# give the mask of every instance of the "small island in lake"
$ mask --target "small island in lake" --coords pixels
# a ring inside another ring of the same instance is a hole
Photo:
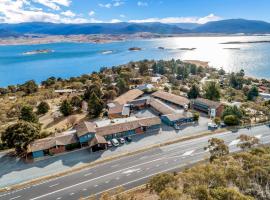
[[[177,48],[180,50],[187,51],[192,51],[197,49],[195,48]]]
[[[50,49],[39,49],[37,50],[25,52],[24,51],[23,55],[29,55],[42,54],[51,53],[54,51]]]
[[[162,50],[166,49],[163,47],[158,47],[158,49]]]
[[[102,51],[101,54],[105,54],[104,55],[113,53],[113,51],[111,50],[104,50],[106,51]]]
[[[129,48],[129,51],[141,51],[142,49],[138,47],[133,47]]]

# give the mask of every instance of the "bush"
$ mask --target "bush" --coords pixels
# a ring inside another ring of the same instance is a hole
[[[49,111],[50,107],[48,103],[43,101],[37,106],[37,114],[45,114]]]
[[[238,117],[235,115],[228,115],[224,117],[224,123],[229,126],[239,125],[240,121]]]

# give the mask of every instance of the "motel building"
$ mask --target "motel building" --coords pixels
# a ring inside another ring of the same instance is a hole
[[[109,120],[105,120],[93,123],[91,122],[83,122],[76,127],[77,134],[79,139],[79,141],[82,147],[86,146],[90,146],[94,150],[103,150],[107,148],[107,141],[116,138],[116,139],[124,137],[150,133],[150,132],[154,132],[159,133],[161,125],[161,121],[159,117],[138,118],[134,117],[130,117],[128,118],[117,119]]]

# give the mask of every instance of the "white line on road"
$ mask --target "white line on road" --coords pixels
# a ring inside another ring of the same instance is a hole
[[[109,180],[105,182],[107,184],[111,181]]]
[[[92,175],[92,173],[88,173],[84,175],[85,177],[91,175]]]
[[[84,187],[83,191],[87,191],[86,187],[85,189]]]
[[[40,198],[46,197],[53,194],[69,189],[77,186],[82,185],[89,182],[102,178],[107,176],[121,172],[136,167],[147,164],[162,160],[163,159],[165,158],[159,158],[157,159],[143,163],[133,166],[123,169],[110,173],[103,175],[99,177],[94,178],[89,180],[78,183],[64,188],[51,192],[37,197],[30,199],[31,200],[42,199]],[[118,177],[115,179],[119,180],[120,178]]]
[[[74,195],[76,193],[70,193],[70,196]]]
[[[230,146],[237,145],[240,141],[240,139],[236,139],[238,140],[234,140],[228,145]]]
[[[93,187],[98,187],[100,185],[96,185]]]
[[[195,150],[193,150],[185,152],[182,156],[188,156],[192,154]]]
[[[119,164],[115,164],[117,165],[113,165],[110,167],[114,168],[119,166]]]
[[[60,184],[58,183],[48,186],[51,188],[56,186]]]
[[[9,199],[12,200],[20,198],[22,196],[17,196],[15,197]]]

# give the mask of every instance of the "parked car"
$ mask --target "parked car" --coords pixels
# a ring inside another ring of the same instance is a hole
[[[177,130],[181,130],[181,126],[176,124],[175,123],[174,128]]]
[[[113,146],[118,147],[120,145],[117,139],[112,139],[111,142]]]
[[[208,123],[208,129],[217,129],[218,127],[218,125],[214,123]]]
[[[118,140],[120,144],[124,144],[125,143],[125,139],[123,138],[119,138]]]
[[[128,137],[125,137],[125,140],[130,143],[131,141],[132,143],[132,139],[129,135]]]
[[[221,122],[220,125],[221,128],[223,128],[227,126],[224,122]]]
[[[112,147],[112,142],[111,141],[107,141],[107,145],[108,147]]]

